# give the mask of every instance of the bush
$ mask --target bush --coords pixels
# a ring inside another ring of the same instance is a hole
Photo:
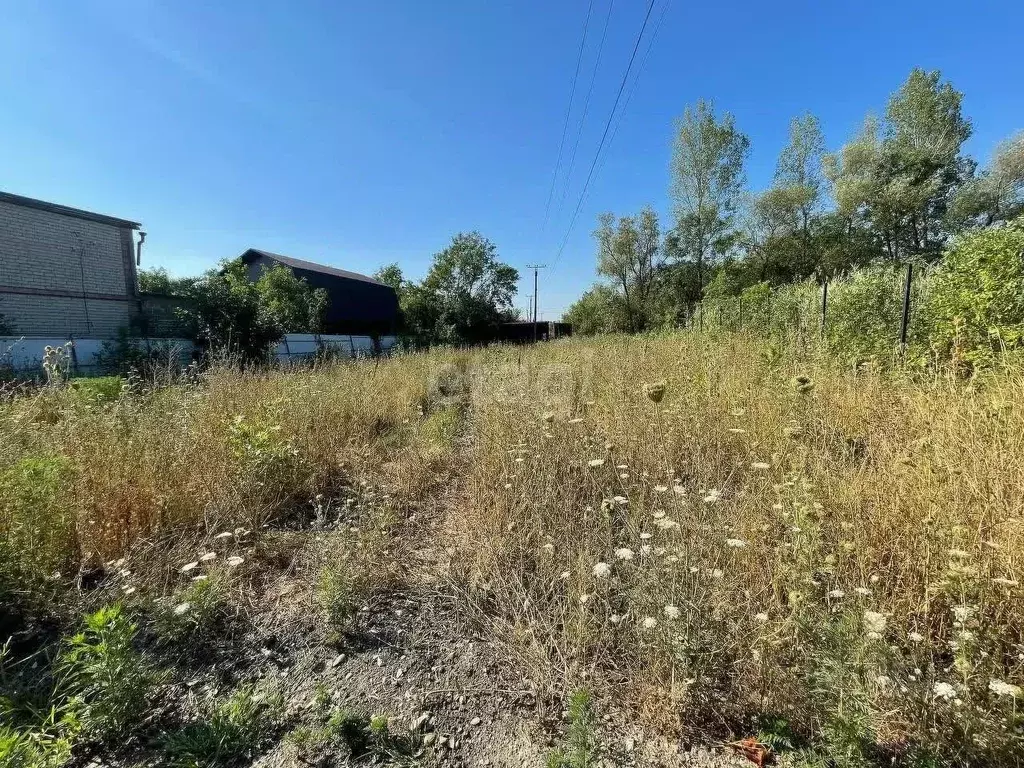
[[[26,456],[4,470],[0,470],[0,596],[15,584],[23,591],[30,591],[54,573],[71,565],[76,548],[75,522],[71,502],[73,472],[69,460],[59,456]]]
[[[57,663],[57,700],[64,703],[64,725],[88,737],[102,740],[127,732],[130,726],[139,721],[146,711],[145,703],[159,677],[133,647],[138,627],[126,614],[120,604],[113,604],[85,617],[81,631],[65,641]]]
[[[955,360],[975,364],[990,361],[1000,349],[1018,347],[1024,342],[1024,217],[1019,217],[1006,226],[968,233],[957,239],[949,250],[936,275],[929,303],[929,310],[935,321],[933,336],[936,346]]]
[[[230,697],[207,708],[201,720],[188,724],[175,733],[165,736],[162,741],[162,748],[167,757],[166,765],[176,768],[203,768],[240,763],[251,758],[275,736],[281,725],[282,697],[277,693],[262,692],[250,685],[234,692]]]

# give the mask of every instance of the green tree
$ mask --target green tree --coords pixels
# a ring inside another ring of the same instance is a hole
[[[955,360],[976,364],[988,359],[1003,347],[1020,347],[1024,341],[1024,215],[1005,226],[971,232],[957,237],[936,273],[929,293],[927,310],[934,322],[933,336],[936,343]]]
[[[623,296],[611,286],[599,283],[587,291],[569,307],[562,320],[572,325],[574,334],[589,335],[627,331],[630,326]]]
[[[962,93],[940,80],[940,72],[914,69],[904,84],[890,99],[883,123],[869,116],[860,134],[837,154],[826,158],[826,170],[833,184],[833,192],[841,212],[859,221],[876,235],[889,258],[894,261],[913,255],[931,259],[937,257],[949,236],[947,210],[957,189],[972,172],[971,162],[960,154],[963,143],[971,135],[971,124],[961,113]]]
[[[256,282],[250,281],[246,265],[239,259],[222,263],[220,270],[212,270],[191,284],[184,296],[188,301],[178,312],[193,338],[207,345],[210,350],[236,356],[243,362],[266,360],[270,345],[281,339],[285,333],[317,332],[321,326],[328,296],[322,289],[314,290],[285,267],[277,266],[265,271]]]
[[[649,325],[653,312],[652,304],[657,278],[661,267],[663,252],[657,214],[649,207],[645,207],[637,217],[623,216],[617,220],[611,212],[599,216],[599,225],[594,234],[598,244],[598,274],[611,279],[623,298],[628,330],[635,332],[643,330]]]
[[[696,265],[696,299],[703,294],[705,266],[727,251],[733,240],[733,221],[744,182],[743,164],[749,149],[749,139],[736,128],[733,116],[725,112],[720,119],[716,116],[712,102],[701,100],[693,107],[687,106],[681,119],[677,121],[671,169],[671,194],[676,225],[669,242],[670,253],[678,259],[689,261]]]
[[[1024,130],[1000,143],[996,148],[988,168],[967,182],[956,193],[951,204],[949,217],[953,228],[960,229],[970,226],[990,226],[997,222],[1012,219],[1024,212]]]
[[[193,277],[175,278],[170,276],[165,268],[159,268],[138,271],[139,292],[164,296],[172,296],[181,297],[187,295],[198,278]]]
[[[423,340],[444,343],[468,343],[484,341],[493,338],[500,324],[514,318],[513,301],[519,276],[517,269],[499,261],[496,246],[478,232],[457,234],[445,249],[435,255],[431,268],[421,284],[401,283],[401,303],[408,331]],[[391,270],[391,278],[399,277],[400,271]]]

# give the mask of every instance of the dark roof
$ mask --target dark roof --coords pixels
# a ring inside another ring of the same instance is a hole
[[[4,202],[49,212],[124,228],[138,229],[141,225],[140,223],[48,202],[0,191],[0,202]]]
[[[248,261],[251,254],[264,257],[278,262],[291,268],[362,281],[380,285],[385,285],[374,278],[362,274],[299,259],[256,249],[249,249],[242,256],[243,261]]]

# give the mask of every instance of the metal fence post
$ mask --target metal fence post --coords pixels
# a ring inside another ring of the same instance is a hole
[[[911,309],[911,292],[913,277],[913,264],[908,262],[905,281],[903,301],[902,317],[900,335],[900,344],[905,348],[907,344],[909,326]]]

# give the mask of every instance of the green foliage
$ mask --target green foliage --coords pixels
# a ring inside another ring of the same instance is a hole
[[[70,756],[70,746],[66,740],[53,738],[27,730],[19,730],[7,724],[0,724],[0,766],[7,768],[56,768],[65,764]]]
[[[70,462],[60,456],[25,456],[6,469],[0,469],[0,596],[17,586],[18,590],[29,591],[37,587],[55,572],[63,570],[69,565],[68,554],[75,551],[75,522],[70,503],[74,475]]]
[[[120,376],[105,376],[101,377],[79,378],[69,381],[69,389],[85,402],[92,405],[100,405],[116,401],[121,395],[124,389],[125,379]]]
[[[595,716],[591,694],[586,689],[580,689],[572,694],[569,705],[569,727],[564,745],[550,753],[546,762],[547,768],[596,768],[600,763],[603,754],[598,741]]]
[[[164,296],[185,297],[189,295],[198,279],[193,277],[177,278],[171,277],[163,267],[152,269],[143,269],[138,271],[139,292]]]
[[[250,685],[237,690],[229,697],[208,707],[200,720],[186,725],[176,732],[164,736],[161,745],[166,757],[166,764],[172,768],[207,768],[244,763],[250,760],[275,737],[283,722],[282,712],[284,703],[280,694],[263,692]]]
[[[349,709],[333,709],[318,726],[302,726],[291,731],[286,738],[296,752],[299,760],[305,764],[316,764],[316,759],[324,755],[336,754],[341,747],[354,759],[373,757],[389,764],[404,763],[416,746],[411,738],[392,733],[386,715],[367,716]]]
[[[927,309],[934,319],[934,342],[955,359],[975,364],[989,360],[1000,349],[1018,347],[1024,342],[1024,216],[1003,227],[964,234],[953,244],[935,275]]]
[[[186,292],[187,304],[178,311],[192,337],[206,344],[213,350],[238,357],[241,362],[264,361],[267,357],[269,347],[286,333],[319,331],[327,303],[327,294],[321,289],[315,290],[285,267],[279,265],[264,271],[256,282],[250,281],[247,267],[240,258],[223,263],[220,270],[214,270],[191,283]]]
[[[187,640],[200,640],[212,636],[228,616],[227,582],[219,573],[214,573],[201,580],[193,582],[175,593],[171,600],[161,604],[154,617],[154,628],[158,636],[166,642],[177,643]]]
[[[638,217],[624,216],[617,220],[611,212],[599,216],[599,226],[594,234],[598,244],[598,274],[611,280],[621,300],[627,323],[626,330],[634,332],[646,329],[651,323],[652,300],[663,258],[660,229],[656,213],[649,207],[643,209]]]
[[[565,313],[563,320],[571,324],[576,335],[587,335],[624,331],[629,328],[624,299],[612,286],[597,284],[583,294]]]
[[[86,616],[80,631],[64,641],[57,663],[57,700],[64,702],[63,722],[71,730],[89,738],[104,740],[126,732],[145,715],[145,705],[160,677],[133,647],[138,627],[126,614],[121,605],[114,604]]]

